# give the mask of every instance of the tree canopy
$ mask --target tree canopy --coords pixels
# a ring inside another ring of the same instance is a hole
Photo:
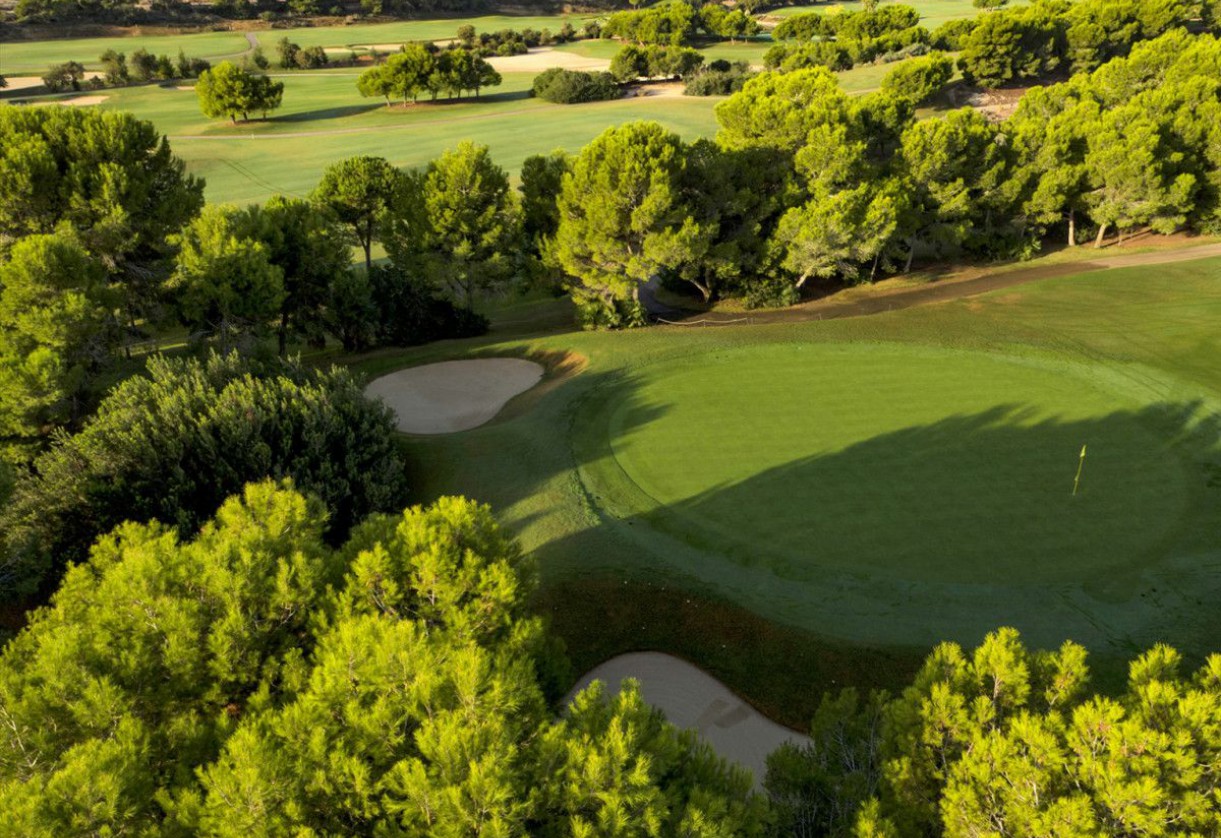
[[[72,568],[54,599],[0,655],[0,799],[8,823],[27,836],[95,832],[189,833],[220,836],[276,834],[582,835],[762,835],[766,810],[741,769],[731,769],[689,732],[680,733],[642,702],[633,684],[611,699],[597,685],[583,692],[560,721],[549,710],[565,665],[526,604],[536,576],[533,564],[496,525],[489,509],[457,497],[366,520],[338,550],[324,542],[325,507],[289,487],[260,482],[225,502],[195,538],[183,538],[159,524],[126,524],[98,542],[88,562]]]
[[[329,514],[329,531],[341,535],[369,512],[396,508],[403,500],[405,467],[393,440],[394,426],[387,408],[366,399],[359,384],[345,371],[310,372],[291,364],[277,363],[266,368],[233,355],[211,356],[205,361],[152,359],[147,374],[127,379],[113,390],[78,434],[58,437],[35,461],[31,473],[19,479],[10,500],[0,512],[0,578],[9,597],[27,594],[54,580],[68,562],[82,560],[95,539],[125,520],[158,520],[184,534],[193,533],[225,499],[247,482],[264,478],[292,478],[298,486],[322,499]]]
[[[228,61],[224,61],[199,75],[195,88],[203,114],[211,118],[228,118],[235,124],[240,117],[242,121],[248,121],[251,113],[259,113],[266,120],[268,113],[281,107],[284,84],[267,76],[250,72]]]

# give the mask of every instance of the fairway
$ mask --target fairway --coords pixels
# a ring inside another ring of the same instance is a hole
[[[682,364],[655,364],[642,373],[632,396],[610,414],[608,427],[613,453],[628,482],[600,487],[609,494],[635,490],[647,497],[645,519],[727,561],[800,582],[818,581],[831,572],[923,583],[984,583],[1001,577],[1012,583],[1086,581],[1138,564],[1173,532],[1189,503],[1180,457],[1158,432],[1155,416],[1142,417],[1134,405],[1068,372],[982,353],[879,344],[819,345],[797,344],[719,353]],[[1081,495],[1070,496],[1082,444],[1091,448]]]

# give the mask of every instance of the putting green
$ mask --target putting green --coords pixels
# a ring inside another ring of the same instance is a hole
[[[796,583],[816,583],[830,572],[905,583],[1016,585],[1093,581],[1164,558],[1191,505],[1193,489],[1181,455],[1172,447],[1157,408],[1141,407],[1115,387],[1082,376],[1075,368],[992,354],[896,344],[774,344],[643,367],[627,398],[608,417],[609,444],[624,478],[601,488],[606,495],[635,493],[632,505],[649,525],[713,556]],[[1079,493],[1071,496],[1082,445],[1089,446]]]

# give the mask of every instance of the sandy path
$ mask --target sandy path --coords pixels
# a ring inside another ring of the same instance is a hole
[[[720,756],[752,771],[759,787],[765,775],[767,755],[785,743],[810,744],[809,738],[772,721],[741,700],[721,682],[697,667],[678,658],[657,652],[624,654],[607,661],[584,675],[569,695],[566,702],[595,680],[602,681],[613,695],[624,678],[635,678],[640,682],[642,696],[648,703],[662,711],[670,722],[682,728],[696,729]]]
[[[499,72],[538,72],[557,67],[570,70],[595,71],[607,71],[611,65],[609,60],[578,55],[574,53],[555,49],[550,47],[539,47],[531,50],[525,54],[510,56],[495,56],[486,60]]]
[[[507,358],[490,358],[451,361],[404,369],[373,380],[366,389],[368,395],[382,399],[396,414],[398,430],[416,434],[442,434],[471,429],[490,421],[510,399],[536,385],[545,371],[541,365],[523,359]]]

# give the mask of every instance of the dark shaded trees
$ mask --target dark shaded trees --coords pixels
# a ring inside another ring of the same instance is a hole
[[[31,593],[55,580],[68,562],[82,561],[94,540],[125,520],[159,521],[183,534],[194,533],[229,495],[251,480],[292,478],[296,485],[322,498],[329,515],[329,531],[340,535],[370,511],[392,509],[403,502],[404,468],[393,439],[393,423],[385,406],[367,401],[358,383],[345,371],[313,372],[285,363],[262,368],[232,354],[199,361],[150,360],[148,377],[129,378],[110,393],[79,434],[57,438],[48,451],[36,458],[31,475],[20,479],[0,518],[3,537],[0,576],[10,597]]]

